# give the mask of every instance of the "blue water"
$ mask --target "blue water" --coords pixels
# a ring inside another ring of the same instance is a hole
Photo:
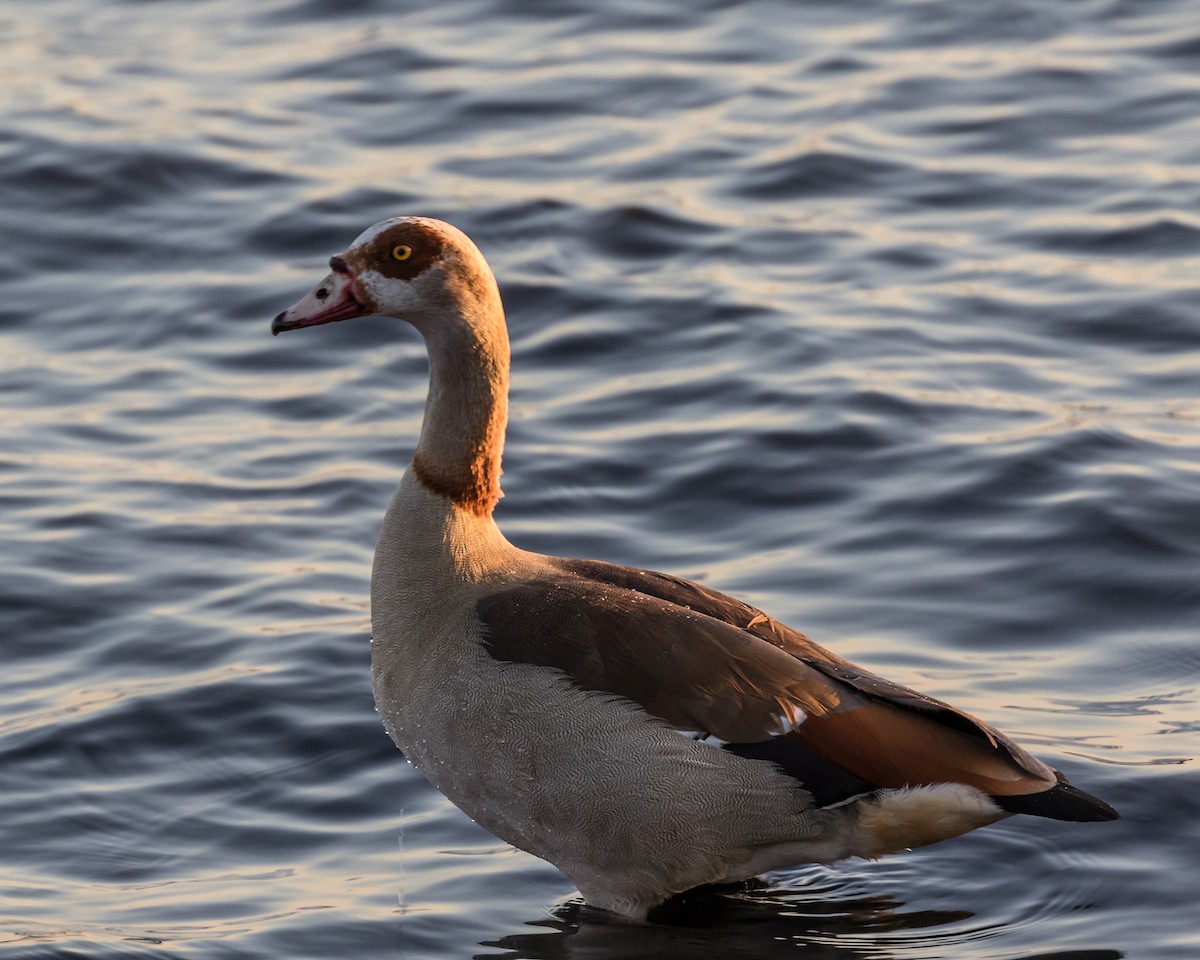
[[[749,957],[1098,960],[1200,957],[1200,399],[1200,20],[1189,0],[828,3],[472,0],[427,6],[324,0],[168,4],[49,0],[0,9],[0,638],[0,956],[7,958],[452,958]],[[583,909],[563,874],[493,839],[446,803],[390,744],[372,708],[367,583],[377,524],[415,442],[425,391],[422,344],[403,324],[373,318],[272,340],[268,320],[321,279],[325,262],[370,223],[398,212],[442,216],[472,234],[494,267],[510,314],[515,371],[500,524],[521,547],[664,569],[742,596],[843,654],[991,720],[1124,813],[1119,823],[1070,825],[1022,817],[907,856],[776,873],[759,887],[682,904],[653,927],[613,925]]]

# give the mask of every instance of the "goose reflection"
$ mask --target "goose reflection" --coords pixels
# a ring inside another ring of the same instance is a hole
[[[700,889],[671,899],[651,913],[647,923],[629,924],[574,899],[560,906],[551,918],[529,922],[534,929],[483,943],[487,950],[475,954],[476,960],[611,960],[630,957],[690,960],[705,956],[766,960],[804,956],[806,960],[910,960],[957,955],[967,944],[1001,936],[1007,926],[985,922],[970,910],[934,909],[906,909],[905,902],[890,895],[851,894],[830,886],[819,890],[777,886],[758,880],[739,885]],[[1011,954],[1011,960],[1121,960],[1123,953],[1109,948]]]

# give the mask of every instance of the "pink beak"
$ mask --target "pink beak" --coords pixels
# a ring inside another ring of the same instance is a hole
[[[349,319],[366,314],[366,309],[354,293],[354,277],[344,260],[334,256],[329,263],[334,272],[328,276],[311,292],[295,304],[274,318],[270,329],[273,335],[286,331]]]

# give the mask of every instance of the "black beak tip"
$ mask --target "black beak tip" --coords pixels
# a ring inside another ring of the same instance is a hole
[[[273,320],[271,326],[271,332],[274,337],[285,330],[284,321],[287,310],[285,310],[277,315]]]

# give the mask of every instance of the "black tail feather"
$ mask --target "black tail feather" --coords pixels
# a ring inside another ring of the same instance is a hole
[[[1061,780],[1057,785],[1041,793],[1009,796],[992,796],[992,800],[1003,809],[1009,812],[1038,816],[1064,821],[1085,822],[1109,821],[1119,819],[1119,813],[1107,803]]]

